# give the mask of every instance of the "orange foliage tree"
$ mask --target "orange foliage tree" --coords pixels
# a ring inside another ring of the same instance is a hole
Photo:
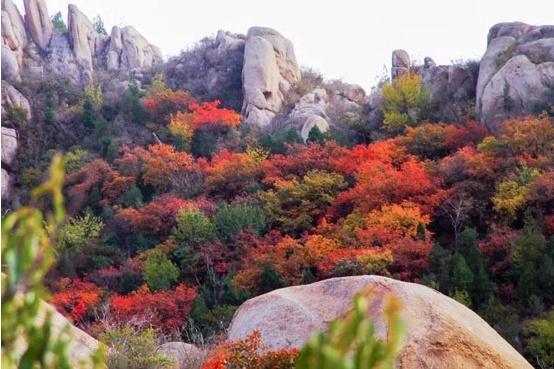
[[[170,122],[168,128],[171,134],[175,137],[182,148],[188,150],[190,146],[194,133],[195,127],[194,129],[193,122],[195,117],[195,113],[185,112],[179,112],[171,115]]]
[[[360,243],[366,247],[387,250],[392,253],[393,259],[389,269],[390,273],[395,273],[403,280],[416,280],[427,270],[429,262],[429,256],[432,246],[431,235],[426,229],[431,217],[422,213],[420,209],[416,204],[406,201],[399,204],[383,205],[380,209],[371,211],[366,218],[364,228],[357,228],[356,233]]]
[[[210,195],[231,199],[237,195],[247,193],[254,187],[261,177],[262,173],[262,168],[260,162],[250,155],[246,153],[234,153],[224,150],[214,155],[206,169],[205,189]]]
[[[390,139],[366,145],[359,145],[347,151],[342,155],[333,155],[331,162],[333,169],[339,173],[349,177],[354,177],[356,173],[360,170],[360,164],[369,161],[390,165],[397,163],[399,163],[406,158],[406,152],[405,148],[397,144],[394,140]]]
[[[406,147],[410,153],[422,157],[431,158],[435,158],[447,155],[465,146],[474,146],[481,141],[487,134],[486,128],[477,122],[473,121],[469,121],[461,125],[450,125],[439,123],[427,123],[414,127],[407,127],[404,135],[397,138],[398,143]]]
[[[189,153],[176,151],[173,146],[164,144],[158,144],[156,145],[151,145],[146,149],[139,147],[131,149],[125,147],[121,158],[115,161],[121,172],[128,176],[141,177],[144,184],[153,186],[159,192],[164,192],[170,189],[174,183],[179,181],[179,179],[197,171],[198,169],[195,164],[193,157]]]

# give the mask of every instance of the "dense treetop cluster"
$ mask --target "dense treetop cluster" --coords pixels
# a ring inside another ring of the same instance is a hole
[[[29,87],[41,92],[36,99],[44,107],[36,125],[25,130],[18,163],[23,169],[19,184],[25,189],[38,183],[53,150],[64,150],[67,171],[64,190],[71,217],[60,230],[56,245],[57,265],[48,278],[55,306],[97,338],[115,324],[131,321],[142,327],[153,327],[168,335],[190,337],[191,332],[200,332],[205,339],[212,339],[223,330],[237,307],[248,298],[277,288],[339,276],[377,274],[430,285],[474,309],[531,359],[545,353],[535,337],[540,337],[541,322],[526,327],[519,322],[547,311],[554,302],[554,121],[546,114],[507,121],[495,136],[470,117],[458,124],[431,121],[420,78],[408,77],[382,86],[384,122],[377,135],[367,135],[355,121],[347,131],[321,133],[314,127],[305,144],[295,128],[271,133],[243,123],[239,113],[221,106],[220,101],[198,101],[189,92],[169,89],[159,75],[143,91],[133,84],[117,99],[104,99],[100,85],[90,85],[83,94],[54,79]]]

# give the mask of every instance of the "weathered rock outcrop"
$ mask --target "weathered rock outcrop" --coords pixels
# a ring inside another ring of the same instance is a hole
[[[423,65],[411,65],[409,54],[404,50],[393,50],[392,57],[391,78],[394,80],[399,76],[413,71],[422,77],[422,84],[428,89],[433,110],[436,114],[435,119],[453,122],[457,122],[466,119],[469,114],[473,112],[474,108],[473,104],[475,96],[476,86],[478,75],[478,63],[470,61],[464,64],[442,65],[437,65],[431,57],[425,57]]]
[[[300,71],[296,59],[292,43],[276,31],[272,29],[259,27],[253,27],[248,30],[245,46],[242,77],[244,96],[242,111],[246,122],[263,127],[268,126],[282,107],[284,97],[293,85],[301,79]]]
[[[14,3],[10,0],[2,0],[2,13],[1,17],[2,31],[2,74],[8,76],[15,80],[19,80],[19,71],[22,60],[25,47],[27,43],[27,35],[23,19]]]
[[[1,93],[1,106],[3,118],[3,124],[6,123],[7,118],[6,115],[9,109],[17,106],[22,108],[26,110],[27,114],[27,121],[31,120],[31,107],[29,102],[27,98],[19,91],[14,87],[8,83],[2,80]]]
[[[2,33],[3,43],[12,50],[22,51],[27,42],[27,37],[24,23],[22,17],[14,3],[10,0],[2,0]]]
[[[71,337],[69,347],[70,358],[75,366],[79,366],[79,363],[85,360],[89,360],[91,357],[99,347],[100,343],[95,339],[80,329],[72,325],[63,315],[58,312],[50,305],[45,304],[45,311],[49,310],[53,312],[52,319],[53,333],[56,334],[62,331],[68,324],[70,328],[69,332]]]
[[[300,131],[302,139],[306,141],[311,130],[316,127],[323,133],[328,131],[331,127],[345,118],[351,120],[361,119],[363,110],[368,102],[368,99],[363,88],[357,85],[343,83],[339,81],[332,81],[315,88],[310,92],[301,97],[295,104],[293,108],[285,119],[287,124],[296,128]]]
[[[313,127],[317,126],[322,133],[329,129],[329,119],[326,112],[328,101],[326,89],[320,87],[305,95],[297,102],[288,117],[288,122],[294,126],[298,127],[304,141],[306,141],[310,132]]]
[[[406,51],[402,49],[392,51],[392,57],[391,63],[392,65],[391,70],[392,80],[403,74],[409,73],[411,65],[410,56]]]
[[[1,168],[1,175],[0,179],[1,185],[1,195],[2,201],[7,201],[5,200],[9,199],[10,193],[11,179],[9,174],[7,170],[3,168]]]
[[[26,122],[29,122],[31,118],[31,108],[28,100],[15,88],[6,82],[2,80],[1,93],[1,108],[2,116],[1,139],[1,196],[2,200],[10,200],[12,189],[12,179],[13,169],[12,165],[15,159],[18,147],[18,139],[17,132],[14,127],[16,123],[10,121],[8,112],[15,107],[19,107],[25,109],[26,113]]]
[[[534,107],[542,101],[546,92],[554,87],[554,26],[533,26],[517,22],[515,23],[501,23],[492,27],[489,32],[487,49],[481,61],[476,93],[477,97],[476,102],[481,121],[492,130],[496,130],[499,123],[508,118],[526,115],[533,112]]]
[[[11,165],[15,158],[18,146],[17,134],[15,129],[2,126],[1,129],[1,158],[2,166],[1,170],[2,174],[1,183],[1,196],[2,200],[7,200],[10,198],[12,187]]]
[[[1,129],[1,142],[2,146],[1,153],[1,160],[3,164],[9,165],[14,161],[18,145],[17,142],[17,135],[15,129],[2,126]]]
[[[92,81],[94,71],[103,69],[116,70],[128,70],[136,68],[148,68],[162,61],[161,53],[132,27],[117,28],[110,37],[98,33],[89,19],[72,4],[68,5],[68,33],[61,33],[54,29],[44,0],[24,0],[26,14],[23,18],[11,0],[2,0],[2,79],[20,80],[22,76],[40,76],[45,73],[52,72],[65,75],[78,83],[87,84]]]
[[[152,45],[132,26],[128,26],[121,28],[114,26],[111,32],[109,47],[106,58],[106,62],[108,70],[123,69],[129,69],[150,67],[161,62],[162,58],[160,50],[156,47]]]
[[[92,81],[93,61],[93,57],[100,50],[101,42],[101,35],[97,33],[91,21],[74,5],[70,4],[68,7],[68,22],[69,40],[78,64],[83,68],[85,77],[87,80]]]
[[[415,69],[422,74],[422,83],[429,87],[432,100],[438,101],[442,99],[453,100],[460,100],[475,97],[476,77],[469,68],[459,65],[441,65],[437,66],[431,58],[427,57],[423,66]]]
[[[473,112],[476,87],[478,75],[478,62],[469,61],[464,64],[442,65],[437,65],[431,57],[425,57],[423,65],[413,67],[414,71],[422,76],[422,84],[429,89],[431,103],[437,115],[434,119],[452,122],[459,122],[467,119],[467,116]]]
[[[53,32],[53,26],[48,11],[45,0],[24,0],[25,16],[27,27],[33,41],[41,50],[46,51],[49,45]]]
[[[256,329],[261,332],[263,341],[268,349],[277,349],[285,347],[299,347],[317,331],[326,329],[329,322],[344,314],[351,306],[352,299],[356,293],[369,289],[373,292],[373,299],[369,311],[370,316],[374,319],[378,336],[385,337],[386,325],[381,316],[384,296],[390,293],[394,294],[402,303],[402,317],[407,326],[405,345],[397,360],[397,368],[472,369],[519,369],[532,368],[530,364],[480,317],[469,309],[456,301],[422,285],[397,281],[392,279],[376,276],[358,276],[331,279],[304,286],[297,286],[276,290],[249,300],[243,304],[235,314],[228,333],[228,339],[233,340],[243,338]]]
[[[72,325],[63,315],[58,312],[50,305],[46,303],[42,303],[38,313],[37,321],[42,322],[48,313],[51,314],[51,334],[53,337],[57,337],[61,334],[63,330],[69,327],[69,345],[68,349],[70,362],[75,367],[82,367],[81,363],[86,360],[90,360],[91,356],[98,350],[100,343],[95,339],[80,329]],[[26,348],[26,343],[21,339],[15,343],[15,350],[22,353]]]

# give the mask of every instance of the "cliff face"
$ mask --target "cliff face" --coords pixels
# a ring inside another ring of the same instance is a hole
[[[252,27],[245,36],[220,31],[215,39],[203,40],[200,49],[185,53],[164,64],[159,49],[152,45],[132,26],[120,28],[115,25],[108,36],[98,33],[89,19],[74,4],[68,7],[68,33],[61,33],[52,26],[45,0],[24,0],[25,13],[23,17],[11,0],[2,0],[2,79],[12,81],[41,76],[53,72],[67,76],[80,84],[92,83],[96,71],[163,70],[171,87],[185,89],[200,97],[222,100],[226,105],[242,111],[247,123],[262,127],[270,127],[275,120],[283,121],[282,116],[292,113],[286,123],[305,131],[314,126],[324,130],[332,124],[329,110],[336,109],[359,116],[363,110],[370,110],[369,121],[379,120],[378,95],[371,96],[363,100],[331,101],[335,91],[325,87],[327,99],[312,101],[314,96],[321,97],[321,91],[311,90],[291,101],[290,96],[296,85],[303,82],[292,42],[275,30],[261,27]],[[391,71],[393,79],[411,70],[420,74],[425,85],[429,87],[433,103],[442,120],[457,121],[467,118],[467,112],[475,113],[488,128],[495,130],[500,122],[508,118],[532,113],[544,95],[554,84],[554,26],[533,26],[521,23],[500,23],[489,30],[487,50],[480,63],[461,65],[438,65],[428,57],[422,66],[413,66],[406,50],[393,51]],[[359,86],[346,86],[337,96],[346,96]]]
[[[45,0],[24,0],[25,16],[24,18],[11,0],[2,0],[2,79],[18,81],[23,77],[38,76],[51,72],[66,75],[79,84],[86,84],[93,81],[93,72],[103,70],[130,70],[136,68],[148,68],[162,62],[161,53],[132,27],[119,28],[115,26],[110,36],[100,34],[95,30],[91,21],[74,5],[68,5],[68,33],[61,33],[52,26]]]

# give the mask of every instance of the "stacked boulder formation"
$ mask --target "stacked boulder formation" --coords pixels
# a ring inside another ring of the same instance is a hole
[[[48,72],[53,72],[65,75],[80,84],[92,83],[94,72],[98,70],[126,70],[148,68],[163,62],[160,51],[152,45],[132,27],[114,27],[109,37],[97,32],[91,21],[73,4],[68,5],[68,33],[62,33],[54,28],[49,15],[45,0],[24,0],[25,16],[23,18],[12,0],[2,0],[2,79],[16,81],[20,81],[23,76],[40,76]]]

